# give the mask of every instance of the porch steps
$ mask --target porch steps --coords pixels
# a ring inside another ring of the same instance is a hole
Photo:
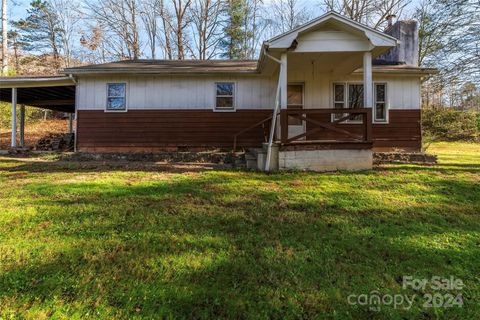
[[[250,170],[258,170],[259,168],[258,161],[260,156],[261,158],[266,157],[266,151],[265,151],[261,148],[252,148],[254,149],[249,149],[245,154],[246,167]]]

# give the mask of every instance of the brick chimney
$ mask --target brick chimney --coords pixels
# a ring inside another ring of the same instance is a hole
[[[418,66],[419,52],[419,33],[417,21],[412,20],[404,21],[398,21],[393,25],[393,17],[389,16],[387,20],[389,21],[389,25],[385,31],[385,33],[398,39],[401,43],[386,53],[378,57],[375,62],[378,64],[397,64],[395,65],[404,64],[414,66]]]

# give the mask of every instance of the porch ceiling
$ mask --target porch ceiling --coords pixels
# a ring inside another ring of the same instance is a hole
[[[290,52],[288,55],[288,63],[289,69],[293,70],[303,68],[307,65],[311,66],[315,72],[322,73],[330,73],[340,75],[346,75],[350,74],[356,70],[363,67],[363,52],[340,52],[318,53],[302,53]]]
[[[75,86],[74,81],[66,77],[4,77],[0,78],[0,101],[12,103],[12,88],[17,88],[17,104],[20,104],[52,110],[71,113],[75,113]]]

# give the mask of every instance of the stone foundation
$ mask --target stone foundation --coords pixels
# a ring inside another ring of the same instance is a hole
[[[373,154],[372,150],[367,150],[364,149],[360,150],[314,150],[292,151],[279,151],[279,170],[307,170],[324,172],[329,171],[356,171],[373,169]]]
[[[437,164],[437,156],[424,153],[419,153],[397,152],[374,152],[374,164],[387,164],[391,163],[412,164]]]

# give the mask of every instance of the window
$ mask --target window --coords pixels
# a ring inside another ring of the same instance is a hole
[[[216,83],[216,101],[215,110],[234,110],[235,106],[235,84],[230,82],[225,82],[223,83]]]
[[[386,97],[386,84],[375,84],[375,102],[374,121],[377,122],[387,122],[387,118]]]
[[[289,84],[287,88],[287,109],[303,110],[303,85],[301,84]],[[302,126],[304,122],[300,119],[292,117],[289,117],[288,122],[289,125],[295,125]]]
[[[126,111],[126,83],[111,83],[107,85],[107,110],[112,111]]]
[[[346,84],[342,83],[335,83],[333,86],[334,104],[334,108],[337,109],[350,108],[348,109],[364,108],[364,88],[363,84],[351,83]],[[374,86],[374,122],[387,122],[387,106],[386,102],[387,88],[386,84],[375,83]],[[354,121],[361,121],[362,116],[358,115],[345,122]],[[346,114],[335,114],[333,119],[336,120],[340,119]]]

